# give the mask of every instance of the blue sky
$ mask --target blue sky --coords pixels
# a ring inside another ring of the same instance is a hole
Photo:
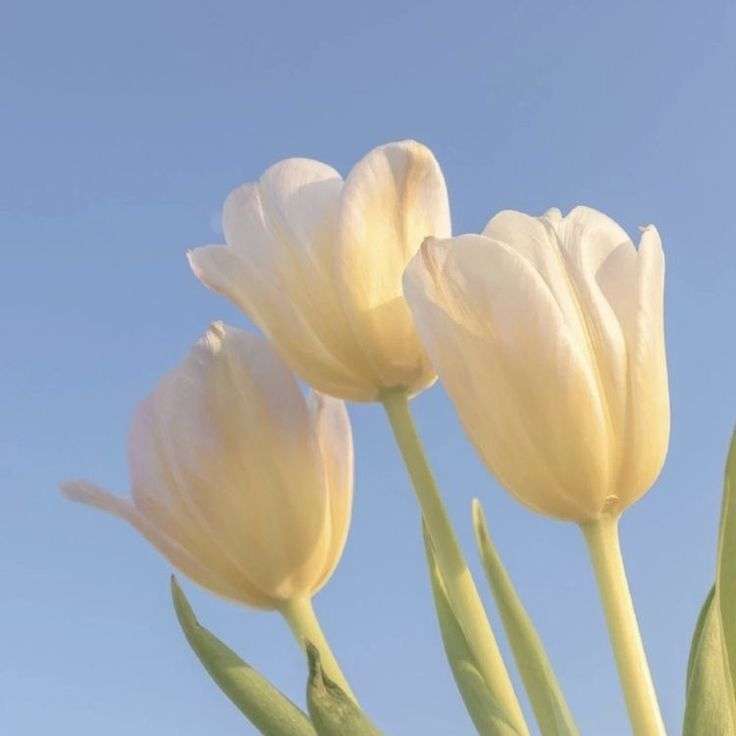
[[[631,231],[651,221],[661,230],[667,257],[667,322],[673,425],[669,457],[659,483],[622,521],[624,552],[665,717],[673,734],[680,728],[685,664],[694,620],[712,578],[723,459],[736,411],[736,341],[734,337],[736,113],[736,8],[733,3],[571,2],[192,2],[188,0],[115,3],[8,1],[0,30],[0,242],[3,282],[0,292],[0,581],[0,730],[7,734],[232,735],[254,732],[208,680],[184,642],[169,605],[168,564],[122,523],[61,500],[57,481],[83,474],[119,491],[126,491],[125,438],[132,409],[214,318],[246,324],[228,303],[205,290],[188,271],[185,249],[216,240],[219,208],[229,190],[280,158],[297,155],[322,159],[344,172],[371,147],[390,140],[415,137],[434,149],[449,183],[455,232],[479,230],[493,212],[510,207],[534,213],[584,203],[606,211]],[[425,574],[416,506],[379,407],[351,406],[358,454],[354,525],[341,566],[315,605],[356,692],[387,734],[436,736],[472,732],[442,657]],[[584,734],[622,735],[629,730],[594,587],[578,529],[532,515],[505,495],[476,459],[440,386],[416,399],[416,414],[468,555],[479,574],[470,528],[470,498],[482,498],[499,548],[541,632]],[[280,618],[223,603],[187,583],[186,589],[202,621],[301,703],[305,665]]]

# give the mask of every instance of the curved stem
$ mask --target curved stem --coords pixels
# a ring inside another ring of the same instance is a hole
[[[596,577],[628,712],[635,736],[664,736],[665,730],[638,625],[621,553],[618,531],[618,517],[606,516],[597,521],[580,525],[587,543]]]
[[[300,598],[288,601],[281,607],[280,611],[289,625],[296,639],[303,649],[308,641],[318,649],[323,669],[329,678],[335,682],[353,701],[357,701],[330,647],[315,613],[310,598]]]
[[[455,614],[475,658],[482,677],[520,736],[526,736],[529,732],[512,684],[478,592],[458,542],[409,410],[407,394],[403,392],[392,392],[384,395],[382,401],[409,473],[423,515],[423,519],[433,544],[436,560]]]

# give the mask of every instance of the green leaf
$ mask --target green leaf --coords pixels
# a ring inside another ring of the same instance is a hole
[[[491,539],[481,505],[477,499],[473,501],[473,520],[476,538],[487,577],[492,589],[517,665],[543,736],[578,736],[579,732],[556,677],[543,644],[530,617],[524,607]]]
[[[264,736],[317,736],[306,715],[259,673],[240,659],[234,652],[206,629],[199,624],[191,607],[173,575],[171,585],[174,605],[179,622],[190,645],[212,678],[229,698]]]
[[[307,642],[306,647],[309,665],[309,677],[307,689],[307,701],[312,722],[319,736],[381,736],[381,732],[375,727],[352,699],[334,682],[324,673],[321,663],[319,651],[311,642]]]
[[[701,611],[694,633],[687,670],[687,699],[683,732],[684,736],[699,736],[712,733],[721,736],[736,736],[736,694],[733,687],[736,677],[736,432],[733,433],[726,466],[718,544],[718,553],[715,585],[709,594]]]
[[[733,697],[723,652],[723,637],[715,586],[710,592],[700,613],[693,638],[688,665],[686,707],[683,730],[683,736],[703,736],[710,734],[721,736],[732,736],[736,733],[731,709],[728,704]]]
[[[731,692],[734,692],[733,685],[736,680],[736,431],[732,436],[729,454],[726,465],[719,537],[716,583],[716,599],[719,606],[723,638],[724,654],[726,661],[726,673],[731,685]],[[736,707],[732,698],[732,712],[736,718]]]
[[[510,724],[502,709],[495,701],[476,664],[471,650],[453,611],[433,552],[431,540],[425,530],[425,547],[435,605],[442,639],[447,658],[459,691],[477,731],[482,736],[519,736],[519,732]]]

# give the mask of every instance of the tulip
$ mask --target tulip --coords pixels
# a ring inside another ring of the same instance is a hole
[[[466,235],[451,239],[429,238],[407,268],[403,285],[421,338],[455,406],[466,431],[487,466],[516,498],[537,512],[582,525],[599,584],[635,734],[664,733],[626,579],[618,542],[617,521],[622,511],[642,496],[656,480],[665,458],[669,435],[669,402],[663,328],[664,257],[659,236],[653,225],[643,228],[638,250],[617,223],[591,208],[577,207],[564,217],[556,208],[537,218],[508,210],[492,218],[481,235]]]
[[[386,390],[405,390],[413,394],[432,384],[437,377],[415,332],[411,315],[402,293],[402,272],[426,236],[449,237],[450,219],[446,187],[440,167],[429,149],[413,140],[379,146],[364,157],[343,181],[336,169],[317,161],[298,158],[284,160],[270,167],[257,182],[240,185],[227,198],[222,215],[226,244],[196,248],[187,255],[194,273],[208,287],[228,298],[241,309],[271,340],[287,364],[308,383],[326,394],[358,401],[374,401]]]
[[[508,210],[490,220],[482,235],[467,235],[449,240],[429,239],[407,269],[405,287],[419,332],[470,437],[487,466],[516,498],[539,513],[584,523],[629,506],[648,490],[660,472],[666,452],[669,433],[669,408],[663,327],[663,287],[664,261],[659,235],[653,225],[643,229],[638,252],[624,231],[613,220],[594,210],[578,206],[564,218],[557,209],[537,218]]]
[[[220,596],[258,608],[280,610],[301,637],[324,644],[308,600],[327,582],[339,560],[346,540],[352,504],[353,454],[350,424],[343,401],[312,392],[306,399],[293,375],[264,338],[215,322],[183,362],[165,377],[135,412],[128,444],[132,497],[128,500],[82,480],[62,484],[67,497],[107,511],[129,522],[174,565],[196,582]]]
[[[336,170],[320,162],[304,159],[286,159],[269,168],[257,183],[246,184],[231,192],[222,211],[226,244],[196,248],[187,255],[194,273],[206,286],[232,300],[271,340],[277,350],[294,371],[321,392],[345,399],[383,402],[411,476],[429,533],[437,546],[437,559],[475,655],[479,658],[484,677],[520,735],[526,734],[523,716],[489,624],[412,423],[405,401],[437,380],[435,372],[415,330],[411,313],[403,295],[402,278],[406,266],[427,236],[450,237],[449,207],[443,174],[431,151],[413,140],[379,146],[364,157],[343,181]]]

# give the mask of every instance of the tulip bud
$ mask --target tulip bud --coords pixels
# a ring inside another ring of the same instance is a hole
[[[128,444],[132,497],[129,501],[83,481],[66,482],[62,487],[68,497],[100,508],[128,521],[180,570],[206,588],[222,596],[260,608],[274,609],[293,599],[311,596],[327,581],[340,558],[348,530],[352,502],[353,456],[351,429],[343,402],[314,393],[305,399],[296,380],[264,338],[215,323],[191,351],[183,363],[164,377],[154,392],[137,408]]]
[[[285,361],[306,381],[324,393],[351,400],[373,401],[385,390],[401,389],[413,394],[432,384],[437,377],[415,332],[411,315],[402,293],[402,273],[426,236],[450,237],[450,216],[445,182],[437,161],[427,147],[413,141],[404,141],[375,148],[356,165],[344,182],[336,170],[313,159],[286,159],[269,168],[258,182],[242,185],[230,194],[223,209],[223,228],[227,244],[196,248],[187,255],[195,275],[208,287],[232,300],[270,338]]]
[[[555,209],[538,218],[511,211],[501,212],[488,223],[482,235],[468,235],[446,240],[428,239],[407,269],[404,284],[417,329],[473,443],[490,470],[516,498],[539,513],[584,523],[598,519],[605,512],[617,514],[645,493],[659,474],[667,449],[669,433],[669,403],[663,327],[664,258],[659,235],[653,225],[643,229],[638,251],[618,224],[595,210],[578,206],[565,217]]]

